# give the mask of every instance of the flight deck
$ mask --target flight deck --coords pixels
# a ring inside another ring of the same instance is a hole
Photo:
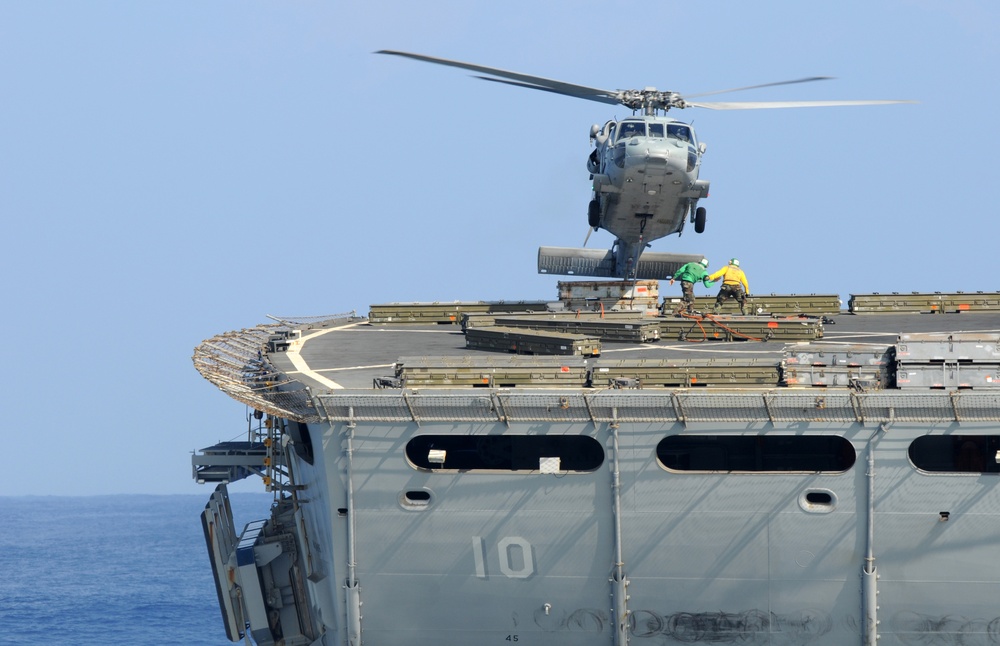
[[[702,315],[684,316],[605,315],[587,314],[590,321],[614,320],[635,326],[648,325],[673,331],[645,341],[602,341],[599,356],[564,357],[468,348],[467,336],[460,324],[402,323],[371,324],[368,319],[328,321],[321,326],[299,329],[299,337],[290,342],[286,351],[268,354],[272,364],[286,375],[315,389],[372,389],[382,378],[393,377],[400,358],[432,356],[464,361],[469,366],[486,366],[503,364],[548,365],[585,361],[589,366],[616,365],[624,360],[669,361],[752,359],[763,364],[778,365],[785,358],[787,348],[794,344],[890,346],[904,333],[957,332],[993,332],[1000,335],[1000,310],[956,313],[885,313],[857,315],[846,311],[829,317],[783,316],[778,319],[765,316]],[[752,324],[765,331],[777,322],[804,330],[782,338],[765,339],[762,333],[732,336],[725,331]],[[569,318],[567,325],[584,320]]]

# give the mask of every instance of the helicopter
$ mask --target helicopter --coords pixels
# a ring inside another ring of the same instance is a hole
[[[479,79],[564,95],[607,104],[622,105],[632,110],[632,116],[591,126],[590,137],[593,148],[585,163],[594,185],[587,215],[589,229],[584,245],[592,232],[603,228],[616,237],[611,249],[606,251],[585,248],[539,247],[538,273],[617,278],[624,280],[659,279],[672,276],[682,264],[703,259],[702,255],[645,251],[652,241],[674,234],[680,235],[689,222],[700,235],[706,228],[707,210],[698,203],[709,196],[710,181],[699,178],[702,159],[708,146],[698,138],[691,124],[665,116],[669,110],[697,107],[718,110],[878,105],[915,102],[904,100],[854,100],[735,102],[710,102],[689,100],[706,96],[746,90],[824,80],[833,77],[817,76],[687,95],[647,87],[641,90],[604,90],[470,63],[393,50],[378,50],[382,53],[487,74]]]

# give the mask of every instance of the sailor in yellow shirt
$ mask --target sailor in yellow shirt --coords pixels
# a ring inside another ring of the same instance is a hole
[[[738,259],[732,258],[726,267],[710,275],[708,279],[712,281],[722,278],[722,284],[712,311],[716,314],[720,309],[724,301],[731,297],[739,302],[741,314],[746,315],[745,307],[749,290],[748,282],[744,273],[740,268]]]

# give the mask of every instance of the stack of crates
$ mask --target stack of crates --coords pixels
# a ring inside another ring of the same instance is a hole
[[[597,356],[601,354],[601,342],[599,337],[564,333],[556,331],[523,329],[491,326],[492,327],[473,327],[465,330],[466,346],[475,349],[508,352],[519,354],[554,355],[576,355]]]
[[[1000,389],[1000,334],[975,332],[971,333],[915,333],[899,335],[896,346],[896,380],[900,389]]]
[[[894,387],[894,350],[893,346],[846,345],[796,344],[785,347],[781,368],[783,386],[798,387],[852,387],[858,389],[881,389]]]
[[[581,357],[544,357],[498,356],[494,357],[478,356],[418,356],[401,358],[396,362],[394,377],[402,388],[425,387],[474,387],[505,388],[521,386],[582,388],[586,386],[588,377],[587,362]]]
[[[701,358],[697,359],[633,359],[601,360],[590,371],[590,385],[595,388],[604,387],[618,388],[689,387],[772,387],[779,384],[779,366],[773,359],[753,358]]]
[[[577,315],[572,313],[560,314],[551,313],[502,317],[498,317],[494,320],[495,326],[554,331],[597,338],[604,342],[641,343],[655,342],[660,340],[660,324],[658,319],[633,313],[613,313],[603,316],[596,314],[583,314]]]
[[[558,282],[559,300],[568,311],[639,311],[649,315],[659,314],[659,282],[655,280],[638,280],[636,281],[562,281]]]

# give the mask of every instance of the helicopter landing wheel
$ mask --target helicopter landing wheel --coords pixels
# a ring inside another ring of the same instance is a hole
[[[707,212],[704,207],[697,207],[695,215],[695,233],[703,233],[705,229],[706,223],[706,218]]]
[[[600,223],[600,208],[598,200],[594,199],[590,201],[588,209],[588,222],[591,228],[597,228]]]

